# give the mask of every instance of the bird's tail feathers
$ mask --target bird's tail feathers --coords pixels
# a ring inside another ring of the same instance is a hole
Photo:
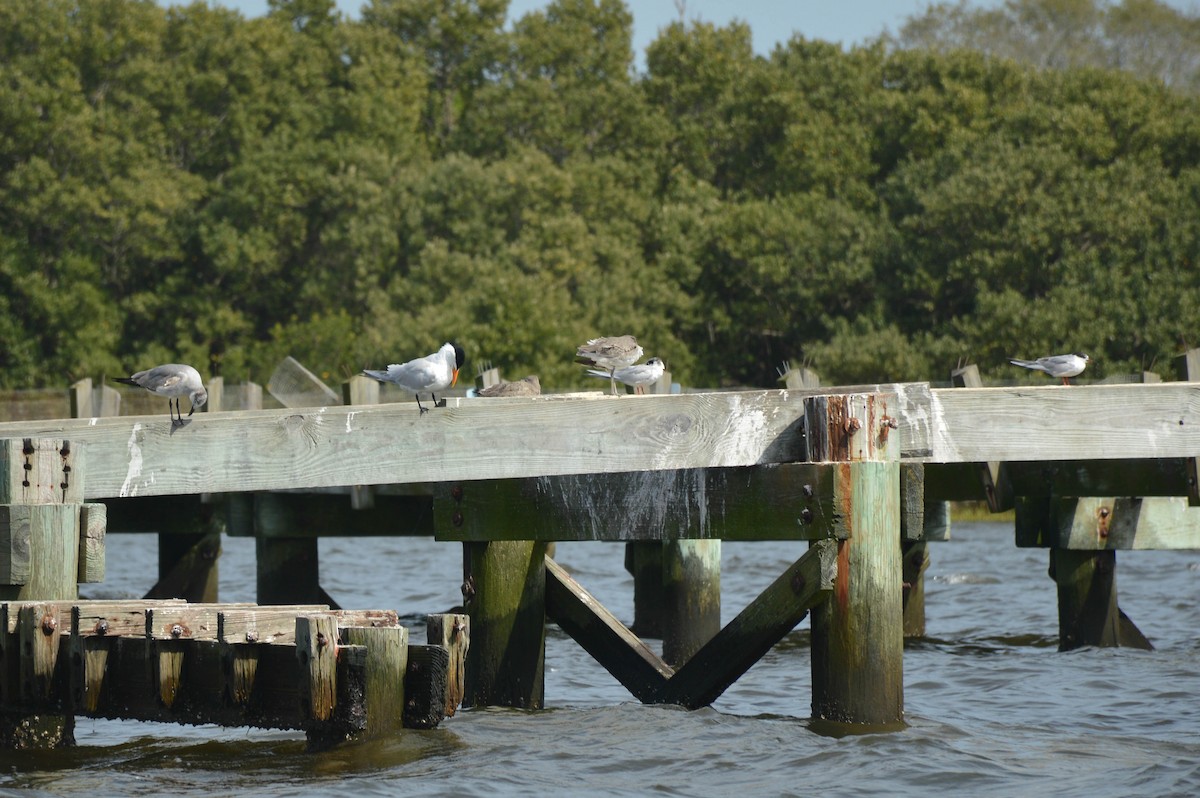
[[[136,386],[138,385],[133,379],[126,377],[114,377],[113,380],[119,383]]]
[[[380,381],[387,381],[388,376],[386,371],[364,369],[362,373],[365,375]]]
[[[597,377],[606,379],[611,377],[610,373],[606,370],[592,368],[587,370],[587,374]]]
[[[1010,359],[1010,363],[1023,367],[1028,368],[1042,370],[1042,366],[1035,361],[1016,359]]]

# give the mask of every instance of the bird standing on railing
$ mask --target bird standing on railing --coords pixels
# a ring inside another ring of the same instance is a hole
[[[642,364],[633,365],[618,369],[611,373],[598,369],[591,369],[587,372],[594,377],[608,377],[634,388],[636,393],[644,393],[644,386],[658,381],[662,376],[665,370],[665,363],[659,358],[655,357]]]
[[[1054,377],[1061,378],[1064,385],[1069,385],[1069,378],[1077,376],[1084,371],[1089,361],[1089,355],[1082,353],[1066,354],[1042,357],[1035,360],[1010,359],[1010,363],[1030,369],[1042,371]]]
[[[615,337],[604,337],[592,339],[577,349],[577,362],[597,367],[606,371],[610,379],[612,394],[617,396],[615,370],[631,366],[643,356],[643,349],[632,335]]]
[[[180,364],[165,364],[143,371],[137,372],[126,378],[114,378],[115,382],[141,387],[157,395],[167,397],[172,426],[184,424],[180,406],[180,397],[187,395],[191,404],[188,416],[192,415],[197,407],[202,407],[207,401],[208,395],[197,370],[190,365]]]
[[[456,344],[447,342],[435,353],[400,364],[390,364],[385,371],[364,369],[363,374],[383,382],[390,382],[414,393],[421,415],[428,411],[420,402],[419,393],[423,391],[430,392],[434,406],[438,406],[435,391],[443,390],[456,384],[459,372],[465,360],[464,350]]]

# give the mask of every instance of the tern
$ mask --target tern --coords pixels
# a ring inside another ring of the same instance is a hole
[[[146,370],[137,372],[126,378],[113,378],[116,382],[143,388],[157,395],[167,397],[172,426],[176,425],[178,415],[178,426],[184,424],[180,406],[180,397],[187,395],[191,404],[188,416],[192,415],[197,407],[202,407],[207,401],[208,395],[197,370],[190,365],[180,364],[165,364]]]
[[[419,392],[430,391],[434,406],[438,406],[435,391],[443,390],[456,384],[459,372],[465,360],[464,351],[458,345],[447,342],[435,353],[400,364],[391,364],[384,371],[364,369],[363,374],[382,382],[389,382],[415,394],[421,415],[428,411],[420,402]]]
[[[631,366],[643,356],[643,350],[632,335],[615,337],[604,337],[592,339],[577,349],[577,362],[597,367],[608,372],[613,395],[617,395],[615,373],[619,369]]]
[[[1069,385],[1069,378],[1077,376],[1084,371],[1089,361],[1089,355],[1082,353],[1066,354],[1042,357],[1035,360],[1010,359],[1010,363],[1023,367],[1044,372],[1051,376],[1061,378],[1064,385]]]
[[[612,372],[608,372],[601,369],[589,369],[588,373],[593,376],[600,377],[608,377],[634,388],[636,393],[642,393],[644,386],[658,381],[663,375],[666,366],[660,358],[653,357],[643,364],[633,365],[618,369]]]
[[[508,382],[503,382],[478,390],[475,396],[482,397],[524,397],[541,396],[540,379],[535,375],[529,375],[518,381]]]

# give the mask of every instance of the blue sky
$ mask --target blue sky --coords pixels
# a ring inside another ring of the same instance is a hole
[[[807,38],[838,42],[848,46],[870,39],[885,31],[897,32],[907,18],[921,12],[931,4],[930,0],[735,0],[685,0],[685,18],[723,25],[737,18],[750,24],[756,51],[765,55],[778,43],[798,32]],[[655,39],[660,28],[679,18],[675,0],[625,0],[634,15],[634,49],[640,58],[647,44]],[[265,12],[268,6],[267,0],[209,0],[217,4],[237,8],[247,16],[256,16]],[[547,0],[510,0],[509,19],[516,19],[530,11],[546,7]],[[1194,13],[1200,8],[1200,0],[1166,0],[1168,5]],[[355,17],[364,0],[336,0],[340,10]],[[972,5],[982,7],[999,5],[1004,0],[975,0]],[[159,0],[165,5],[171,5],[173,0]]]
[[[787,40],[796,31],[808,38],[839,42],[850,45],[872,38],[887,29],[896,32],[906,18],[923,10],[930,4],[928,0],[736,0],[686,0],[686,17],[722,25],[736,18],[749,23],[753,34],[755,49],[762,54],[768,53],[777,42]],[[680,17],[674,0],[625,0],[634,15],[634,47],[639,56],[661,28]],[[263,14],[268,6],[267,0],[209,0],[214,3],[240,9],[247,17]],[[510,0],[509,20],[544,7],[548,0]],[[356,17],[363,0],[337,0],[340,10]],[[1001,0],[979,0],[975,5],[996,6]],[[1172,3],[1187,8],[1190,2]],[[159,0],[165,5],[171,5],[171,0]]]

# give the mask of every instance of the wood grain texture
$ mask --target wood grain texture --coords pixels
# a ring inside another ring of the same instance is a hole
[[[260,411],[192,417],[184,426],[172,428],[167,419],[151,416],[0,424],[0,438],[15,438],[49,430],[89,445],[88,496],[95,498],[398,483],[438,482],[455,479],[496,479],[539,475],[742,465],[803,459],[800,407],[785,391],[754,392],[506,402],[463,400],[422,416],[409,404]]]
[[[1200,550],[1200,508],[1190,507],[1186,497],[1058,498],[1020,498],[1017,505],[1016,542],[1019,547],[1043,547],[1082,551],[1111,550]]]
[[[1114,385],[935,389],[930,392],[928,454],[920,459],[939,463],[1026,460],[1112,460],[1150,458],[1193,457],[1200,451],[1200,383],[1159,383]],[[903,418],[906,424],[916,424],[918,419]]]

